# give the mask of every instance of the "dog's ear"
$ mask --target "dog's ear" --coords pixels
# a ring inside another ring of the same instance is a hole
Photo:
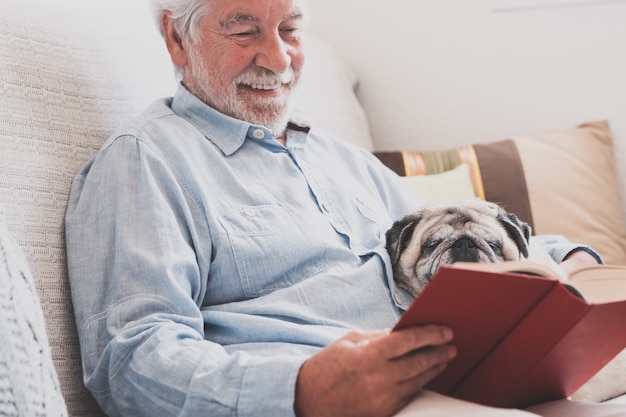
[[[414,230],[421,220],[421,217],[414,215],[408,215],[394,223],[390,229],[386,233],[386,246],[391,258],[392,264],[394,266],[399,262],[400,256],[410,241]]]
[[[531,232],[531,227],[525,222],[521,220],[514,214],[506,212],[506,211],[500,207],[497,218],[506,231],[508,236],[515,242],[523,256],[528,258],[529,252],[529,247]]]

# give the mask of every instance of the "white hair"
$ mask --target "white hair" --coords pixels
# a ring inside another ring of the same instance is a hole
[[[205,13],[209,11],[211,4],[211,0],[150,0],[150,4],[154,20],[157,27],[162,33],[161,22],[161,17],[164,11],[170,11],[174,22],[174,26],[178,34],[182,37],[195,41],[199,41],[199,21]],[[300,4],[305,7],[307,2],[306,0],[300,0]],[[305,12],[305,23],[307,20],[307,15]]]
[[[150,3],[155,23],[163,35],[161,24],[161,19],[163,12],[170,11],[174,22],[174,27],[180,36],[195,41],[199,40],[199,21],[209,9],[210,4],[210,0],[150,0]]]

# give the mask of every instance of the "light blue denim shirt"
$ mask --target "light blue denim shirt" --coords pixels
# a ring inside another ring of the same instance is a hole
[[[181,86],[174,98],[159,100],[130,125],[115,133],[77,175],[73,183],[66,218],[66,236],[71,287],[80,340],[86,385],[110,416],[292,416],[295,384],[299,367],[311,354],[352,330],[390,328],[409,304],[409,297],[395,289],[383,235],[395,220],[423,203],[369,152],[321,133],[288,129],[286,147],[278,143],[267,129],[224,116],[202,103]],[[556,259],[572,249],[571,244],[555,242],[551,248]]]

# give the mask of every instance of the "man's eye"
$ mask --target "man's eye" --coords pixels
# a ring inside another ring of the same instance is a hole
[[[248,31],[245,32],[239,32],[231,34],[232,37],[242,38],[254,36],[254,32]]]
[[[234,25],[226,34],[233,38],[241,39],[250,38],[258,34],[259,32],[258,28],[257,28],[252,25],[243,25]]]
[[[280,29],[280,32],[283,36],[288,37],[295,37],[300,35],[301,29],[296,27],[292,28],[288,28]]]

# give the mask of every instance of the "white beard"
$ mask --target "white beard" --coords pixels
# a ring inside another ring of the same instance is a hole
[[[287,85],[291,92],[297,83],[299,77],[290,66],[284,74],[276,74],[263,68],[252,67],[235,79],[232,85],[228,87],[227,91],[214,85],[213,79],[218,81],[221,77],[212,77],[211,74],[219,74],[219,68],[212,72],[207,68],[196,49],[192,48],[190,52],[190,64],[188,76],[185,80],[186,87],[203,101],[215,109],[227,115],[253,124],[265,126],[277,136],[283,134],[292,111],[291,94],[287,94],[274,98],[262,98],[251,96],[239,89],[237,85]]]

